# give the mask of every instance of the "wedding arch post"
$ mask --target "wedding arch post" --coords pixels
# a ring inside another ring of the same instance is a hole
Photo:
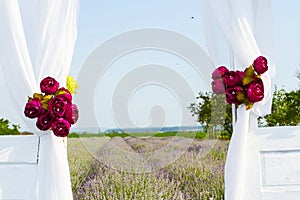
[[[246,110],[245,105],[240,105],[237,110],[236,119],[233,119],[233,132],[228,151],[225,169],[225,200],[239,200],[243,199],[243,186],[245,179],[245,160],[248,131],[258,126],[257,123],[250,123],[250,121],[255,121],[259,116],[263,116],[271,112],[272,94],[272,77],[275,71],[273,60],[272,21],[271,8],[271,0],[202,0],[202,9],[204,24],[204,29],[209,53],[216,67],[223,65],[228,57],[224,59],[224,47],[219,44],[226,44],[231,49],[234,56],[234,65],[238,69],[242,70],[252,64],[254,59],[261,55],[268,57],[270,70],[261,76],[264,83],[265,98],[260,102],[256,103],[252,109]]]
[[[39,145],[36,188],[34,199],[42,200],[68,200],[73,198],[72,195],[69,170],[66,149],[62,138],[55,137],[51,132],[40,132],[35,126],[35,122],[24,117],[23,111],[28,97],[34,93],[39,91],[39,82],[45,77],[50,76],[54,78],[64,85],[67,76],[70,70],[72,56],[77,35],[77,18],[78,14],[79,0],[28,0],[24,1],[14,0],[0,0],[0,63],[6,84],[9,90],[13,104],[19,114],[24,120],[28,126],[28,130],[34,133],[39,139]],[[19,141],[17,135],[14,140]]]

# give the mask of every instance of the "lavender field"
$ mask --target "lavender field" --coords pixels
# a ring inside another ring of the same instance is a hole
[[[165,138],[147,137],[143,138],[127,137],[124,138],[118,137],[111,138],[107,137],[100,137],[98,138],[70,138],[68,141],[68,148],[70,169],[73,193],[75,200],[167,200],[222,200],[224,195],[224,182],[223,173],[226,154],[228,145],[228,141],[214,140],[193,140],[186,138],[167,137]],[[158,155],[156,154],[162,149],[167,149]]]

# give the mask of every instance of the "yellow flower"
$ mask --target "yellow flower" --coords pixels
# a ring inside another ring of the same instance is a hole
[[[67,89],[69,90],[71,94],[75,94],[78,88],[79,88],[79,84],[77,83],[75,79],[70,76],[67,76],[66,85]]]

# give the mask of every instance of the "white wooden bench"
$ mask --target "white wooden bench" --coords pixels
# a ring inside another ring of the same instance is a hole
[[[243,187],[244,193],[243,200],[300,200],[300,127],[268,127],[266,128],[257,128],[249,131],[249,135],[247,137],[246,160],[245,166],[246,178]],[[251,123],[256,123],[255,121]]]
[[[8,200],[25,199],[32,200],[36,199],[36,192],[37,188],[39,155],[39,150],[40,136],[0,136],[0,199],[4,200]]]
[[[51,132],[46,132],[34,135],[22,136],[0,136],[0,200],[72,200],[73,198],[71,187],[70,176],[67,157],[66,146],[66,139],[54,136]]]

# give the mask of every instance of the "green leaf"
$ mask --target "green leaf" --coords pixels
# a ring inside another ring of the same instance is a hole
[[[47,110],[48,108],[48,103],[42,103],[42,106],[44,110]]]
[[[242,81],[243,83],[243,85],[247,85],[253,82],[254,78],[252,77],[244,76]]]
[[[254,77],[255,73],[254,69],[252,65],[251,65],[247,68],[246,68],[244,72],[246,77]]]
[[[42,99],[41,98],[41,103],[44,104],[46,103],[47,105],[48,103],[52,98],[52,95],[44,95]]]
[[[68,93],[67,92],[63,90],[59,90],[54,94],[55,96],[60,95]]]
[[[28,101],[26,102],[30,102],[34,99],[33,98],[28,96]]]
[[[38,99],[41,100],[43,99],[43,94],[39,93],[35,93],[34,92],[33,97]]]
[[[246,97],[244,93],[243,92],[239,92],[236,97],[237,97],[237,100],[241,102],[245,102],[246,101]]]

